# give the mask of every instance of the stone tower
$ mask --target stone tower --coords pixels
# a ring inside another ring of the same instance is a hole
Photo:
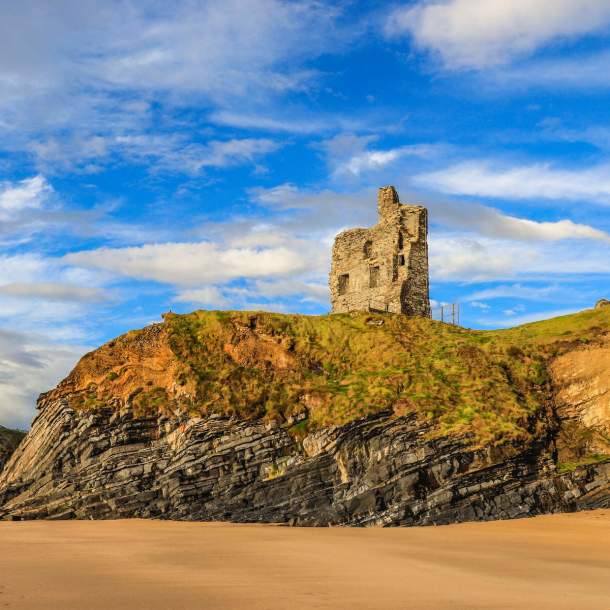
[[[335,237],[332,255],[332,266],[329,280],[333,314],[354,311],[384,311],[415,316],[430,317],[427,235],[427,209],[421,206],[400,204],[397,192],[392,185],[378,189],[378,224],[368,229],[359,228],[346,230]]]

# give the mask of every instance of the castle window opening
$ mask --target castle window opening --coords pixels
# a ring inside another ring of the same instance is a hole
[[[399,232],[398,237],[398,249],[401,250],[403,249],[404,245],[402,232]]]
[[[344,295],[348,292],[349,284],[349,274],[343,274],[339,276],[338,281],[338,291],[339,295]]]
[[[371,240],[367,240],[364,244],[363,249],[363,257],[366,259],[371,258],[372,254],[372,242]]]
[[[374,288],[378,286],[379,284],[380,267],[376,266],[370,268],[370,277],[369,286],[370,288]]]
[[[405,256],[401,254],[401,255],[398,256],[398,262],[399,266],[404,266],[405,264]]]

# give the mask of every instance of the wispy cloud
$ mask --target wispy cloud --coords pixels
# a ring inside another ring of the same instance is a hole
[[[610,234],[602,230],[566,219],[551,222],[547,221],[538,221],[512,216],[490,207],[475,203],[457,202],[441,202],[432,200],[427,204],[431,214],[433,223],[453,228],[457,228],[477,234],[494,238],[534,242],[539,241],[588,240],[594,240],[610,244]]]
[[[0,285],[0,294],[11,297],[20,298],[32,298],[53,301],[98,302],[108,299],[108,294],[104,291],[100,289],[57,282],[35,282],[29,283],[16,282]]]
[[[558,285],[544,286],[528,286],[521,284],[502,284],[494,287],[476,291],[463,297],[463,300],[469,302],[474,306],[479,301],[509,298],[536,301],[549,301],[559,290]]]
[[[50,185],[43,176],[39,175],[16,182],[9,182],[11,181],[0,182],[0,220],[5,221],[13,220],[24,212],[29,212],[40,209],[46,205],[53,191]]]
[[[408,158],[429,159],[436,156],[443,149],[443,145],[417,144],[411,144],[386,148],[374,145],[380,137],[373,135],[358,135],[347,133],[342,133],[320,143],[317,148],[322,151],[329,169],[334,177],[341,178],[357,177],[363,174],[380,171],[393,166],[399,161]]]
[[[507,166],[480,160],[462,162],[439,170],[418,175],[413,179],[416,185],[440,192],[461,195],[472,195],[513,200],[528,199],[541,199],[575,201],[588,201],[606,205],[610,204],[610,164],[602,164],[580,169],[561,169],[549,163],[535,163],[527,165]]]
[[[393,10],[387,21],[385,31],[388,36],[410,35],[418,47],[432,51],[441,58],[445,67],[452,69],[476,68],[480,69],[507,63],[513,60],[527,55],[550,42],[598,32],[610,24],[610,5],[604,1],[594,0],[474,0],[432,0],[398,7]]]
[[[601,277],[608,277],[606,261],[610,255],[610,246],[602,244],[595,248],[586,243],[550,244],[535,242],[525,242],[468,235],[454,235],[440,232],[431,234],[430,243],[430,263],[432,278],[437,281],[456,281],[470,283],[524,279],[534,279],[597,274]]]
[[[352,35],[336,26],[342,9],[316,0],[250,0],[246,11],[241,0],[177,1],[169,10],[158,4],[64,0],[59,5],[45,6],[24,2],[2,15],[0,34],[4,44],[0,65],[0,128],[3,149],[32,153],[46,169],[55,163],[67,168],[66,155],[74,168],[96,171],[96,159],[108,157],[109,151],[136,155],[151,143],[152,134],[162,133],[164,126],[175,132],[176,125],[185,126],[182,118],[173,124],[177,109],[197,106],[199,115],[232,117],[260,114],[261,108],[276,108],[285,94],[317,86],[319,75],[306,64],[328,50],[338,48]],[[207,158],[216,166],[219,143],[212,142],[200,151],[195,140],[188,155],[196,167],[203,167]]]
[[[511,312],[503,317],[491,317],[479,318],[476,322],[481,326],[491,328],[516,327],[538,321],[572,314],[579,310],[575,308],[565,308],[567,309],[550,310],[546,310],[535,312],[523,313],[518,316],[519,312]]]
[[[557,57],[550,59],[539,59],[526,62],[522,64],[503,68],[495,72],[486,74],[486,82],[480,84],[488,89],[492,87],[499,91],[516,90],[520,88],[543,88],[549,90],[559,89],[563,90],[567,89],[584,91],[610,88],[610,74],[607,68],[610,61],[610,51],[603,50],[592,53],[579,53],[569,57]]]
[[[140,247],[120,248],[104,248],[67,254],[62,260],[67,264],[108,271],[120,275],[178,285],[194,285],[208,283],[214,283],[245,277],[283,276],[307,269],[308,263],[295,248],[284,246],[265,248],[224,248],[216,243],[201,242],[197,243],[182,243],[148,244]]]
[[[0,329],[0,421],[1,425],[23,428],[28,428],[31,422],[33,407],[38,394],[51,388],[73,367],[77,359],[90,348],[83,346],[74,346],[58,345],[44,337],[26,333],[22,333]]]

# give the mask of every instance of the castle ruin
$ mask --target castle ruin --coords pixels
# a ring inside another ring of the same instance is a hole
[[[344,231],[335,238],[332,254],[332,266],[329,280],[333,314],[355,311],[389,312],[406,314],[412,316],[430,317],[428,259],[427,232],[427,209],[420,205],[402,205],[393,186],[378,189],[378,224],[368,229],[357,228]]]

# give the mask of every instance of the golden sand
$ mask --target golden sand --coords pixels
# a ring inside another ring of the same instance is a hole
[[[499,609],[610,610],[610,509],[576,514],[544,516],[533,519],[424,528],[364,529],[333,528],[309,529],[268,526],[146,521],[140,520],[0,523],[0,609],[115,610],[232,610],[321,609],[446,610]]]

